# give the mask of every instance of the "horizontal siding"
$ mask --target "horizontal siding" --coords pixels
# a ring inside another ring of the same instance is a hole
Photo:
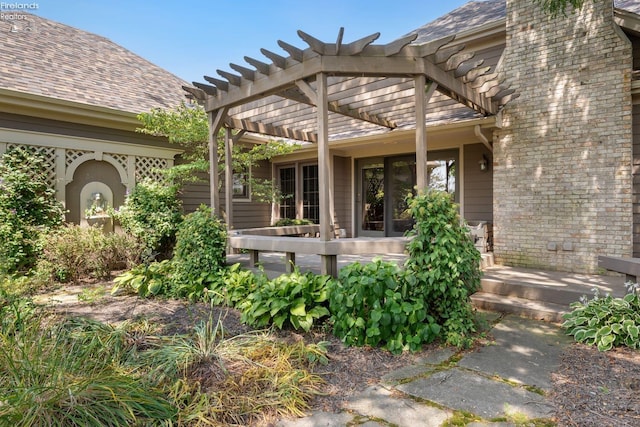
[[[484,221],[493,222],[493,173],[491,165],[492,161],[492,155],[484,145],[480,144],[464,145],[464,216],[467,221]],[[479,163],[483,158],[483,153],[489,161],[489,167],[488,171],[481,171],[479,167]]]
[[[351,182],[351,158],[346,157],[334,156],[334,203],[336,220],[339,227],[346,230],[348,236],[353,236],[352,223],[352,208],[351,197],[352,193]]]
[[[53,120],[0,112],[0,127],[5,128],[60,135],[66,135],[81,138],[99,139],[109,141],[120,142],[143,145],[152,145],[160,147],[177,147],[167,142],[165,138],[152,136],[134,132],[67,122]]]

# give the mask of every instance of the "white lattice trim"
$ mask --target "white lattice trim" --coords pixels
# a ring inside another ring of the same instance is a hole
[[[90,151],[82,150],[80,150],[66,149],[65,162],[67,167],[73,163],[79,158],[91,153]]]
[[[107,153],[108,156],[112,157],[115,162],[117,162],[126,172],[128,169],[128,157],[127,155],[112,153]]]
[[[9,143],[5,146],[7,151],[15,148],[22,147],[26,147],[36,152],[42,156],[44,160],[44,166],[47,179],[47,183],[50,188],[55,189],[56,187],[56,151],[54,147],[49,147],[21,144]]]
[[[157,171],[160,169],[167,169],[170,165],[167,159],[148,157],[136,157],[136,181],[148,178],[155,180],[162,180],[162,174]]]

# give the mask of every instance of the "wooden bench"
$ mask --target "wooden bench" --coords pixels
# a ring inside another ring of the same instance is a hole
[[[640,258],[628,258],[604,256],[598,256],[598,266],[605,269],[625,274],[626,276],[626,280],[638,283],[640,279]]]
[[[321,257],[321,273],[338,277],[337,255],[352,255],[381,253],[385,254],[404,253],[408,242],[410,238],[350,238],[322,241],[318,238],[298,237],[287,237],[283,235],[260,235],[239,233],[229,236],[229,244],[232,248],[249,250],[251,266],[258,264],[260,252],[285,252],[287,273],[294,269],[296,253],[305,254],[315,254]]]

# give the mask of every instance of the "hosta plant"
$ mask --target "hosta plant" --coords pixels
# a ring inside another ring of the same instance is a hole
[[[634,349],[640,348],[640,300],[637,284],[628,283],[627,287],[629,291],[623,298],[615,298],[609,295],[601,297],[596,290],[595,296],[591,299],[582,298],[580,302],[571,304],[572,311],[564,315],[563,327],[567,330],[567,334],[574,336],[575,340],[590,345],[595,345],[601,351],[608,351],[614,347],[625,346]]]
[[[266,326],[271,323],[281,329],[286,325],[290,325],[297,329],[310,330],[316,320],[329,315],[326,305],[327,295],[327,285],[331,280],[329,276],[319,276],[312,273],[301,273],[297,270],[291,273],[280,276],[258,287],[246,297],[245,301],[239,304],[242,314],[241,320],[250,325],[258,327]]]
[[[160,262],[153,262],[147,265],[142,264],[127,271],[118,276],[114,280],[114,286],[111,293],[116,295],[121,289],[135,293],[142,297],[147,297],[167,294],[170,284],[170,278],[175,265],[169,260],[164,260]]]

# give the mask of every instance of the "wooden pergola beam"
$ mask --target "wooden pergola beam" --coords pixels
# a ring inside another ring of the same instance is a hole
[[[225,121],[226,125],[232,128],[275,137],[315,143],[317,142],[317,134],[297,130],[263,123],[254,122],[247,119],[239,119],[231,117],[227,117]]]
[[[349,108],[347,105],[341,105],[338,101],[333,101],[328,104],[329,111],[335,113],[354,118],[363,121],[368,122],[391,129],[395,129],[397,126],[394,122],[372,114],[368,114],[367,112]],[[304,96],[301,96],[294,91],[290,90],[284,91],[277,94],[279,96],[312,106],[317,106],[317,97],[314,89],[305,81],[296,81],[295,83],[298,89],[302,92]]]

